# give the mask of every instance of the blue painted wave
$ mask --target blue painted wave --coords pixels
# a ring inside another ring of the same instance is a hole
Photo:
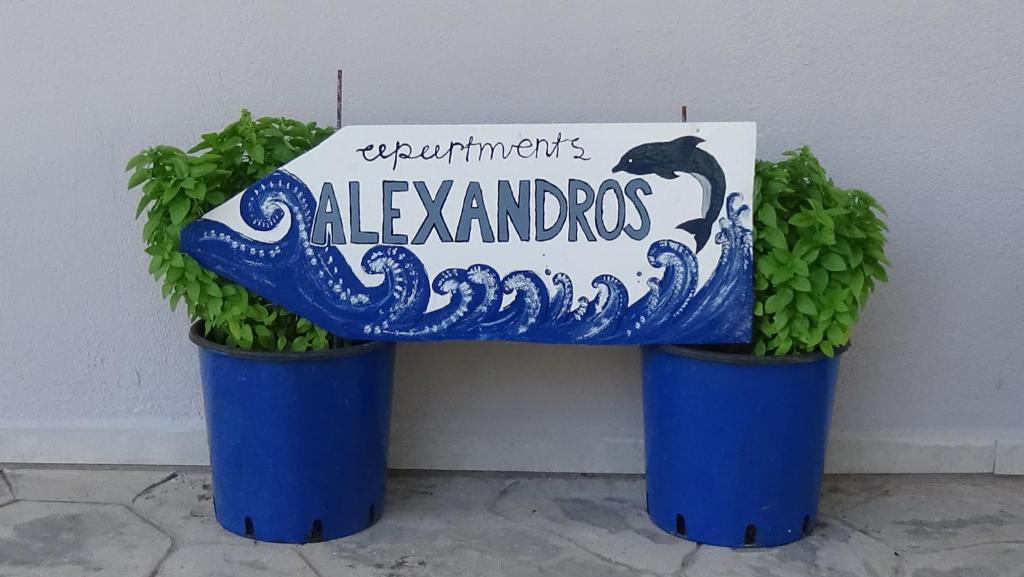
[[[626,286],[612,274],[594,277],[587,295],[577,295],[571,279],[563,273],[553,273],[551,290],[545,279],[533,271],[514,271],[503,276],[486,264],[443,270],[431,280],[415,253],[403,246],[378,245],[367,250],[359,264],[363,271],[382,277],[379,285],[363,285],[338,248],[312,246],[308,241],[316,204],[312,193],[302,181],[285,171],[278,171],[245,191],[241,204],[241,217],[253,229],[267,232],[280,226],[288,211],[292,220],[283,238],[272,244],[255,241],[218,222],[201,219],[184,228],[180,247],[204,266],[344,337],[389,340],[487,339],[557,343],[617,344],[632,343],[724,343],[749,341],[752,317],[751,232],[741,224],[741,215],[747,208],[736,193],[730,195],[715,240],[722,248],[720,260],[708,281],[697,291],[698,264],[694,253],[682,243],[667,239],[653,241],[648,250],[648,263],[663,271],[661,278],[647,279],[648,292],[630,306]],[[441,308],[427,312],[431,292],[449,297]]]

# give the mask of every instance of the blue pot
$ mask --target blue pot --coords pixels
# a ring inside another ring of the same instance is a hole
[[[261,541],[300,543],[320,541],[346,536],[368,528],[380,518],[384,503],[394,358],[394,343],[375,342],[326,351],[299,353],[251,352],[219,345],[204,338],[198,324],[193,326],[189,338],[199,346],[216,518],[230,532]]]
[[[839,359],[816,355],[765,357],[719,353],[677,346],[656,346],[643,350],[643,395],[648,511],[653,522],[663,530],[699,543],[732,547],[772,547],[797,540],[813,531],[818,503],[832,403]]]

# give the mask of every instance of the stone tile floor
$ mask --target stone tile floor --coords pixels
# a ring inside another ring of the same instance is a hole
[[[801,542],[776,549],[733,550],[692,544],[661,532],[648,521],[643,509],[643,479],[623,476],[547,476],[514,474],[392,473],[386,513],[377,525],[361,534],[326,543],[298,546],[260,544],[222,531],[212,516],[208,473],[196,470],[140,469],[72,469],[8,467],[0,474],[0,577],[71,576],[161,577],[500,576],[596,576],[657,575],[752,577],[823,576],[850,577],[1024,577],[1024,477],[923,475],[905,476],[829,476],[823,493],[821,519],[814,534]]]

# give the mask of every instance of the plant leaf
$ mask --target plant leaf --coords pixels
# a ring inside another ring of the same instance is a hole
[[[132,189],[140,185],[151,177],[151,171],[142,167],[138,167],[129,179],[127,189]]]
[[[181,224],[187,215],[191,207],[191,201],[186,197],[178,197],[171,202],[169,208],[169,212],[172,224],[177,225]]]
[[[798,311],[806,315],[816,316],[818,313],[817,308],[809,295],[805,293],[799,293],[796,298],[796,307]]]
[[[845,262],[841,256],[831,252],[824,255],[821,260],[821,263],[824,268],[829,271],[844,271],[847,267]]]

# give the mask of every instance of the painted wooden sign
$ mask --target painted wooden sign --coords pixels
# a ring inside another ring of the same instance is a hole
[[[344,337],[390,340],[498,339],[558,343],[720,343],[749,341],[752,317],[751,219],[748,207],[752,193],[755,138],[754,123],[440,126],[350,126],[185,228],[181,247],[206,267]]]

